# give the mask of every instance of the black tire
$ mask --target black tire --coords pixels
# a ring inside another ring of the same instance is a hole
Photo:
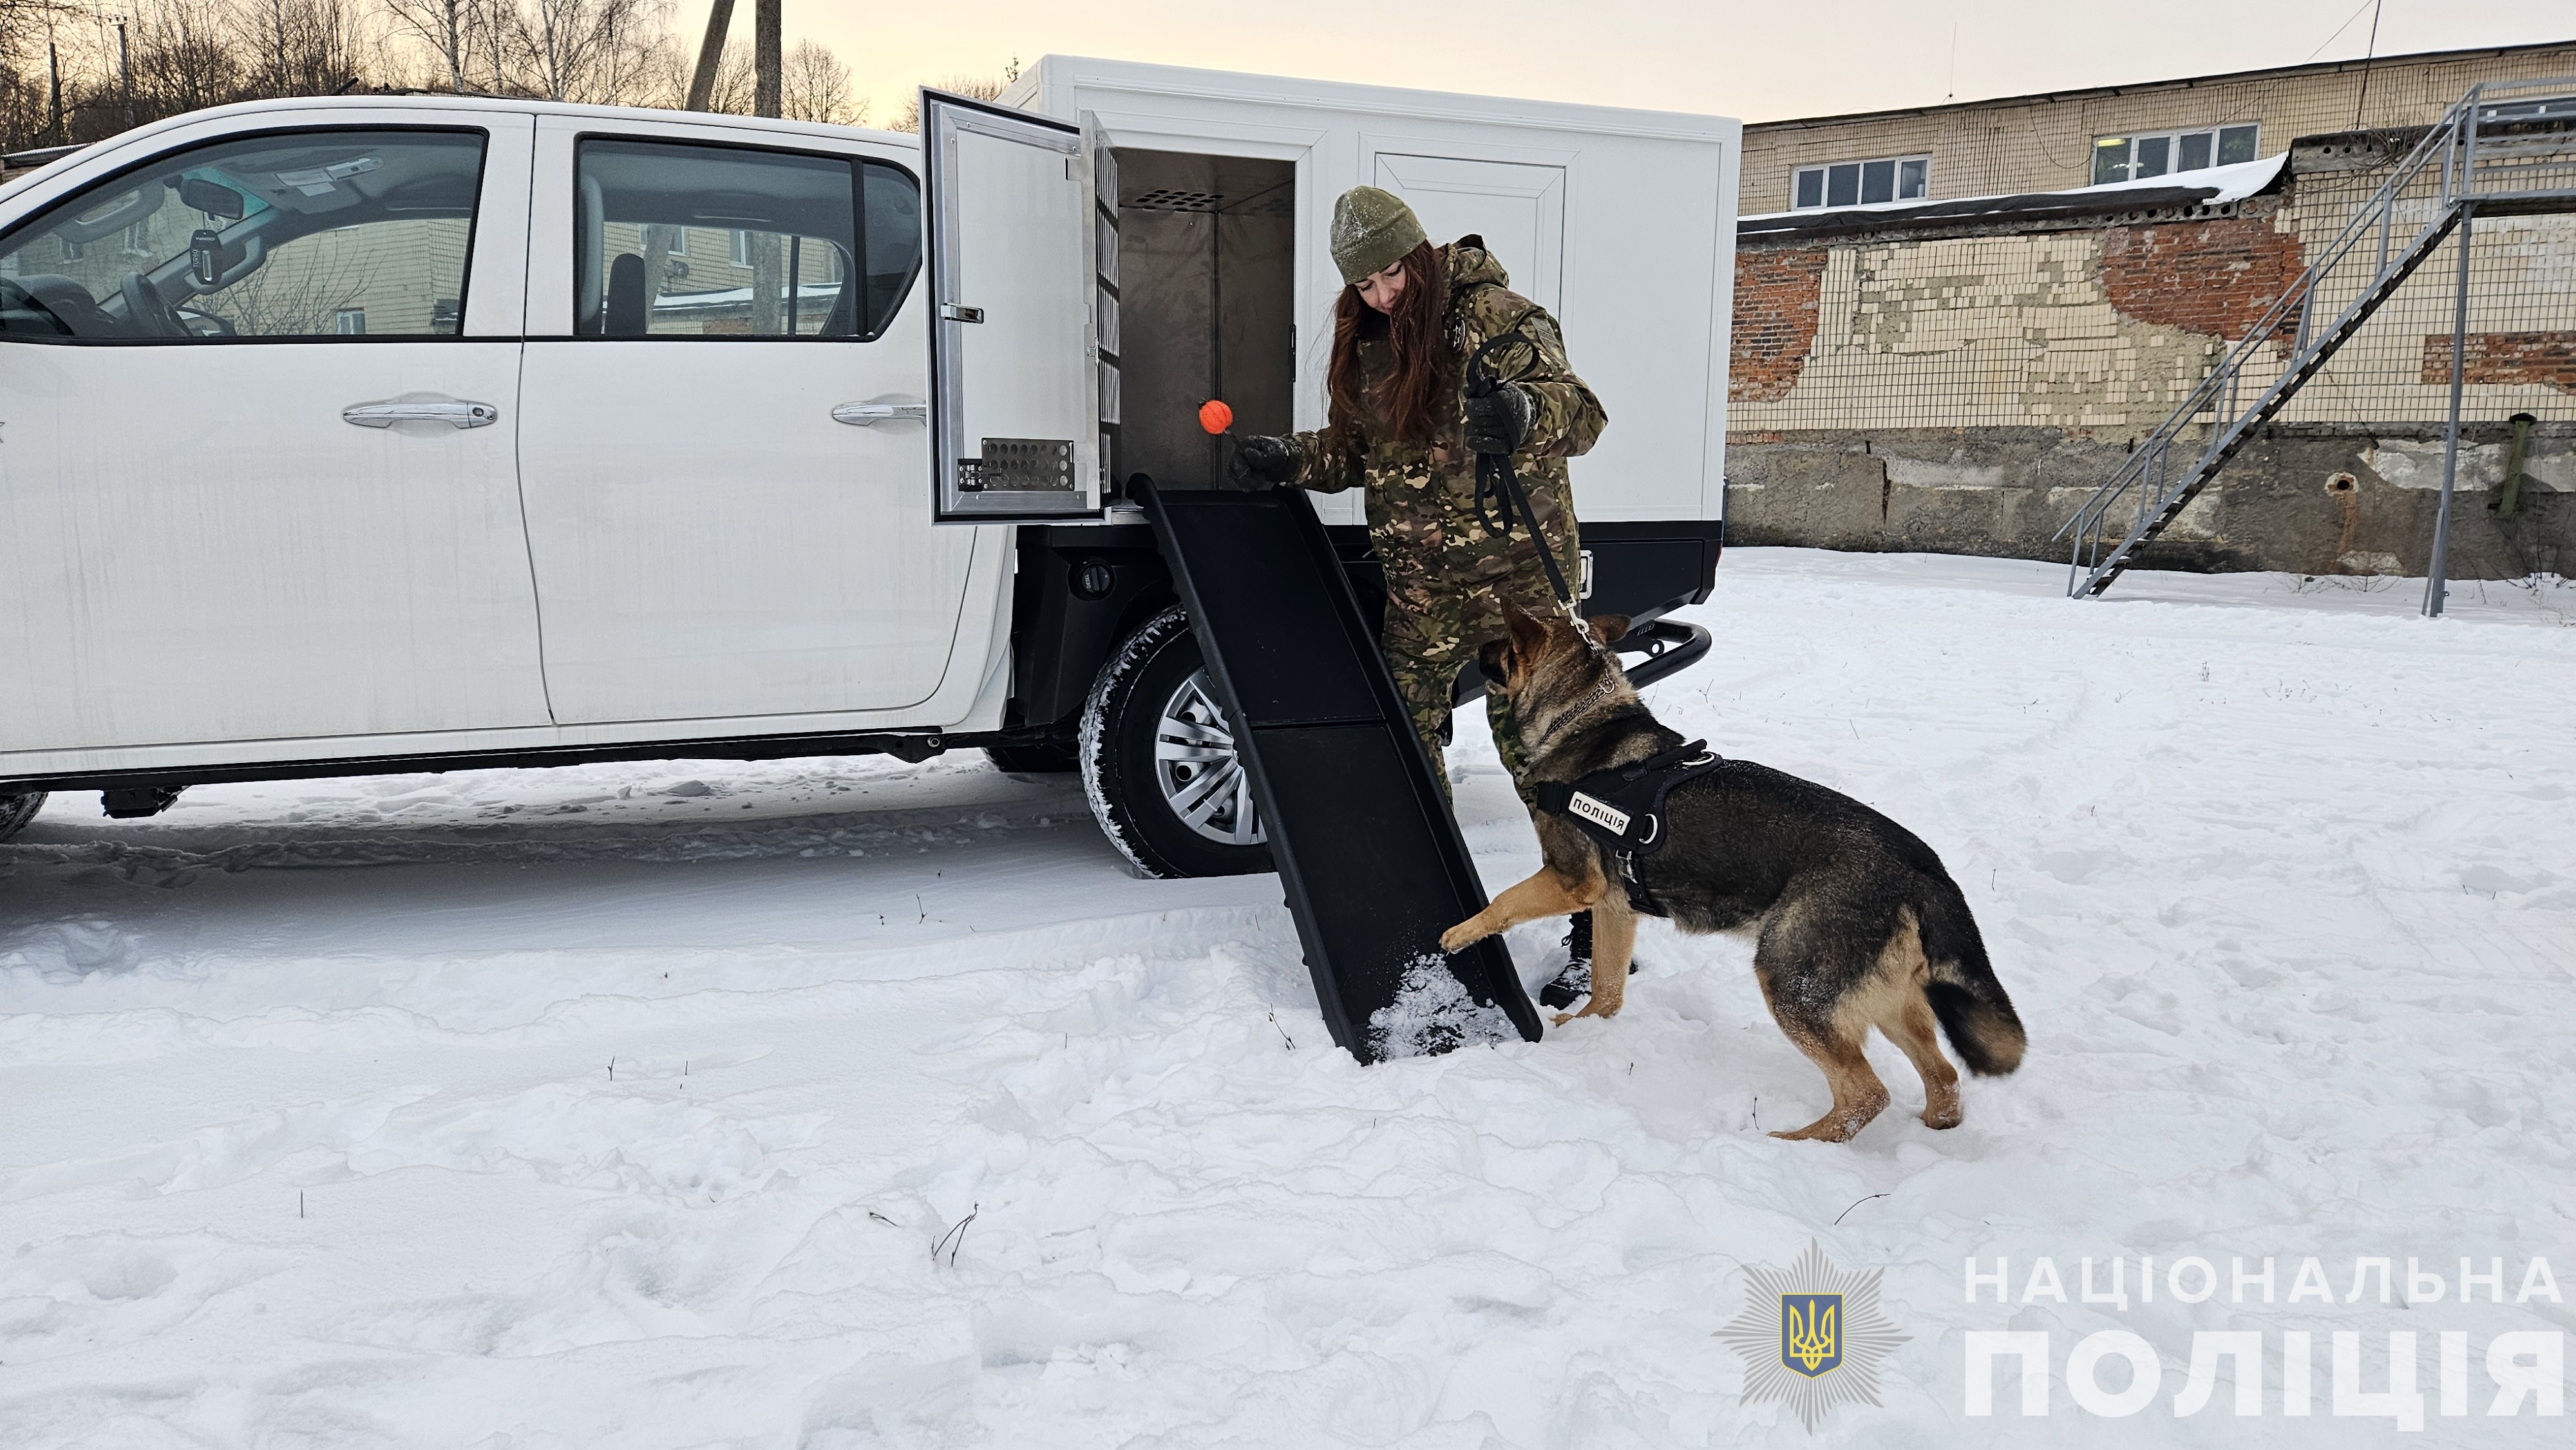
[[[1079,769],[1078,747],[1073,744],[1038,743],[1009,746],[987,746],[985,752],[997,768],[1006,772],[1026,774],[1070,773]]]
[[[1082,713],[1079,749],[1081,770],[1094,815],[1117,848],[1146,875],[1164,878],[1249,874],[1274,869],[1248,785],[1232,749],[1233,727],[1216,705],[1186,613],[1176,605],[1151,618],[1123,641],[1099,674]],[[1201,759],[1163,758],[1181,751],[1206,752]],[[1196,825],[1183,813],[1194,809],[1201,819]]]
[[[0,794],[0,841],[5,841],[15,835],[34,818],[44,805],[49,795],[45,791],[11,794]]]

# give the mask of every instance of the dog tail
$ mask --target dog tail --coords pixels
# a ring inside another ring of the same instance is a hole
[[[1921,903],[1920,938],[1930,977],[1925,986],[1927,1000],[1954,1050],[1972,1072],[1988,1076],[2009,1074],[2019,1066],[2027,1046],[2026,1032],[2006,991],[1992,971],[1978,927],[1961,893],[1949,879],[1937,878]]]

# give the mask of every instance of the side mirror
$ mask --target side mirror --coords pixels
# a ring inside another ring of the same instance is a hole
[[[243,195],[232,188],[202,178],[186,177],[179,182],[178,191],[183,205],[209,216],[227,220],[238,220],[245,214],[246,204]]]

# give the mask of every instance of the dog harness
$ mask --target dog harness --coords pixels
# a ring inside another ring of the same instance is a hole
[[[1635,874],[1635,857],[1657,853],[1664,843],[1665,799],[1674,788],[1717,770],[1726,762],[1700,739],[1670,748],[1641,760],[1597,771],[1570,782],[1540,782],[1535,791],[1538,808],[1567,817],[1611,852],[1619,865],[1621,880],[1634,908],[1659,918],[1670,914]]]

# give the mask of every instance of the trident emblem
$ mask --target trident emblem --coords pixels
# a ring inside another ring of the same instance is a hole
[[[1808,1378],[1814,1379],[1837,1368],[1843,1359],[1839,1332],[1843,1297],[1840,1293],[1794,1293],[1781,1295],[1781,1362],[1785,1367]]]

